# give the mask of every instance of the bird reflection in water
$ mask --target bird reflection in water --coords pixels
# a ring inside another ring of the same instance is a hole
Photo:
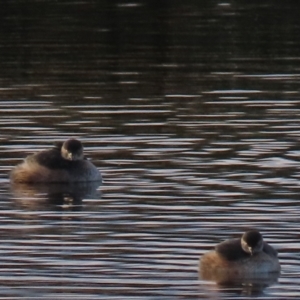
[[[15,183],[11,185],[12,192],[14,196],[13,199],[18,206],[25,207],[34,210],[47,209],[51,208],[57,210],[64,210],[79,211],[82,209],[83,199],[99,199],[101,195],[100,191],[96,189],[100,186],[100,182],[83,182],[85,183],[55,184],[35,184]]]
[[[215,290],[223,291],[236,294],[243,295],[261,295],[264,293],[264,289],[270,286],[275,284],[278,280],[280,273],[278,272],[261,274],[254,276],[231,276],[227,273],[214,273],[209,270],[199,268],[199,279],[206,281],[204,284]],[[212,286],[208,281],[216,283]]]

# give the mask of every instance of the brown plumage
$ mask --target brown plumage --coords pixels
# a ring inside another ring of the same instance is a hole
[[[52,149],[43,151],[29,156],[20,164],[15,167],[10,174],[10,178],[11,182],[25,183],[58,182],[78,182],[101,181],[101,175],[97,168],[90,162],[84,158],[82,145],[80,141],[74,139],[70,139],[63,143],[59,143]]]
[[[280,266],[276,250],[264,241],[260,233],[256,230],[252,230],[245,233],[240,239],[231,239],[223,242],[217,245],[214,250],[203,255],[200,260],[200,271],[203,278],[207,279],[219,275],[224,275],[229,277],[240,276],[252,276],[264,273],[280,272]]]

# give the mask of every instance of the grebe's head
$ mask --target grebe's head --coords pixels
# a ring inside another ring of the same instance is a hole
[[[65,141],[62,146],[61,149],[61,154],[64,159],[72,161],[80,160],[84,159],[83,151],[83,147],[80,141],[79,141],[75,139],[70,139],[66,141]]]
[[[244,233],[241,239],[241,244],[242,248],[245,252],[250,254],[253,255],[262,251],[263,249],[263,238],[259,231],[255,230],[251,230]]]

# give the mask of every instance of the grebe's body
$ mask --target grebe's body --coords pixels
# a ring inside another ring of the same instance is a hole
[[[20,164],[15,167],[10,174],[10,178],[12,182],[23,183],[41,183],[52,182],[61,183],[80,182],[101,181],[101,175],[99,171],[91,162],[84,158],[83,149],[81,142],[75,139],[70,139],[63,143],[59,143],[52,149],[43,151],[29,156]]]
[[[200,261],[200,269],[204,272],[215,275],[228,274],[230,277],[235,276],[254,276],[259,274],[276,272],[280,272],[280,266],[276,250],[264,241],[262,235],[256,230],[252,230],[244,233],[242,238],[232,239],[223,242],[217,245],[214,250],[203,255]]]

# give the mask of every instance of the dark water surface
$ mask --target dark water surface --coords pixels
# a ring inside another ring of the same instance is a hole
[[[275,5],[273,1],[243,4],[236,1],[45,1],[5,1],[1,4],[0,57],[0,139],[1,143],[0,174],[0,262],[0,299],[246,299],[254,296],[259,299],[298,299],[300,292],[299,230],[300,122],[299,80],[300,76],[300,25],[298,7],[287,2]],[[258,228],[279,253],[282,270],[280,277],[229,285],[216,284],[199,278],[198,263],[200,255],[209,250],[217,243],[231,236],[237,236],[250,227]],[[82,139],[86,154],[103,173],[103,185],[42,185],[38,186],[10,185],[8,172],[28,154],[51,147],[53,141],[62,140],[72,136]]]

